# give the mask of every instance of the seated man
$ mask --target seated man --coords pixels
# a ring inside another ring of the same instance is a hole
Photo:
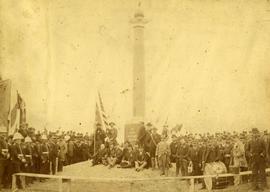
[[[93,166],[101,163],[102,164],[106,166],[108,165],[107,161],[108,151],[104,144],[101,144],[100,149],[96,152],[98,153],[94,154],[92,164]]]
[[[119,166],[121,168],[130,168],[135,166],[134,163],[134,159],[133,150],[131,145],[130,144],[127,148],[126,152],[123,155],[121,162]]]
[[[149,159],[149,155],[147,155],[142,146],[140,146],[138,151],[135,157],[135,170],[139,172],[140,171],[142,171],[147,165],[147,163]]]
[[[110,143],[109,147],[109,151],[107,159],[109,168],[113,168],[117,163],[120,163],[121,162],[122,150],[120,154],[120,150],[118,146],[116,145],[115,147],[113,143]],[[120,162],[119,161],[120,159]]]

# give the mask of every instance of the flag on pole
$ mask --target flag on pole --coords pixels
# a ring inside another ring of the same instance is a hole
[[[10,123],[8,135],[12,135],[19,130],[20,122],[20,109],[18,105],[18,104],[17,102],[11,111],[10,110],[10,115],[9,120],[10,118]]]
[[[101,118],[103,122],[104,126],[104,128],[107,128],[109,126],[108,117],[105,111],[105,110],[102,100],[100,93],[98,91],[99,104],[100,108]]]

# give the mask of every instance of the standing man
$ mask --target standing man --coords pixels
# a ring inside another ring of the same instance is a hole
[[[41,160],[40,173],[43,174],[50,174],[50,169],[49,152],[49,146],[47,141],[47,137],[46,135],[42,135],[41,140],[42,144],[41,142]]]
[[[22,135],[18,132],[14,134],[13,139],[14,143],[11,148],[11,157],[10,155],[13,171],[12,169],[12,174],[16,173],[20,173],[22,171],[21,167],[22,168],[26,162],[25,156],[24,156],[22,148],[22,139],[24,139]],[[16,185],[17,183],[18,188],[22,188],[22,184],[19,176],[16,181],[17,181]]]
[[[253,128],[252,131],[252,138],[248,144],[247,149],[248,153],[250,157],[252,173],[253,177],[253,190],[258,190],[261,188],[268,188],[267,186],[265,169],[266,167],[266,149],[264,141],[260,138],[260,134],[257,128]]]
[[[58,171],[61,172],[63,171],[63,166],[66,160],[66,157],[68,149],[67,144],[64,139],[62,135],[59,140],[58,147],[59,151],[58,160]]]
[[[189,160],[188,159],[188,155],[189,149],[184,138],[183,137],[180,141],[180,142],[177,147],[177,151],[176,154],[177,160],[179,164],[178,170],[176,167],[176,176],[180,175],[179,174],[179,167],[181,170],[181,175],[183,176],[187,176],[188,172],[188,164]]]
[[[177,161],[177,155],[176,157],[178,143],[178,139],[176,135],[172,135],[171,140],[172,138],[172,142],[170,144],[170,148],[171,152],[170,161],[171,163],[175,163],[176,165],[176,171],[177,169],[179,174],[179,161]]]
[[[5,186],[4,180],[5,182],[4,176],[6,176],[5,173],[7,173],[8,163],[9,154],[8,145],[4,138],[5,137],[0,136],[0,192],[3,186],[4,184]]]
[[[54,176],[57,171],[56,168],[57,170],[57,160],[58,156],[59,148],[57,144],[57,139],[55,135],[52,135],[49,140],[49,155],[51,170],[51,171]]]
[[[151,135],[150,148],[150,152],[151,164],[152,170],[154,170],[156,165],[155,166],[156,162],[155,164],[156,160],[155,162],[156,158],[155,160],[156,153],[156,149],[158,144],[161,140],[161,136],[157,133],[157,128],[155,127],[153,127],[151,131],[150,137]]]
[[[168,143],[166,141],[166,136],[164,135],[162,135],[162,139],[161,142],[158,143],[156,150],[156,156],[158,160],[161,171],[161,175],[169,176],[168,175],[168,174],[170,159],[169,161],[171,150],[170,152],[170,147]]]

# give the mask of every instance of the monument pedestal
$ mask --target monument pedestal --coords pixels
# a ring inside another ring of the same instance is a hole
[[[124,141],[128,141],[133,144],[137,141],[139,131],[142,126],[142,122],[143,122],[142,118],[133,118],[133,119],[125,124],[125,131],[124,136],[125,134]]]

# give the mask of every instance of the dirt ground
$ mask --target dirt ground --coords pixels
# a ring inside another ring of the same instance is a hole
[[[187,181],[182,181],[178,179],[172,180],[159,180],[156,178],[165,178],[164,176],[160,176],[159,170],[152,171],[150,168],[141,172],[137,172],[133,169],[126,169],[114,168],[110,169],[104,166],[100,165],[92,167],[90,161],[88,161],[64,167],[64,172],[58,174],[61,175],[70,176],[74,176],[75,180],[72,180],[71,187],[71,192],[139,192],[184,192],[189,191],[189,185]],[[25,191],[38,192],[58,191],[58,184],[56,180],[50,179],[43,183],[37,182],[28,187],[27,187]],[[232,187],[228,187],[222,190],[213,190],[216,191],[234,191],[245,192],[250,191],[250,184],[246,184],[241,186],[237,189]],[[198,190],[202,186],[199,184],[195,184],[195,191],[205,192],[207,190]],[[174,172],[175,168],[174,167],[169,170],[169,176],[174,176]],[[76,180],[76,177],[86,177],[91,180]],[[64,192],[67,191],[68,184],[64,181]],[[130,181],[130,179],[141,179],[138,181]],[[98,178],[101,180],[92,180],[90,178]],[[150,180],[149,178],[154,179],[156,180]]]

